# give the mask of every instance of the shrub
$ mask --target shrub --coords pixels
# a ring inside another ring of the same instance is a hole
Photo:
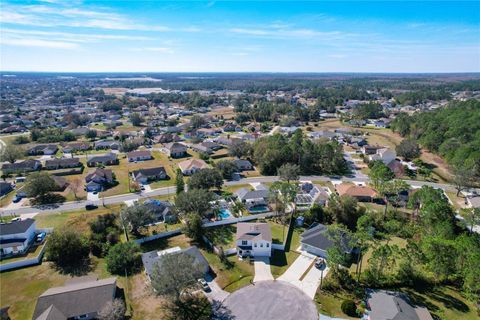
[[[357,310],[355,302],[352,300],[344,300],[341,305],[341,308],[342,312],[349,316],[353,317],[357,317],[356,308]]]
[[[90,251],[87,239],[75,231],[67,229],[68,230],[55,230],[50,236],[46,245],[46,259],[55,263],[56,266],[67,271],[71,269],[69,268],[79,267],[88,261],[89,253]]]

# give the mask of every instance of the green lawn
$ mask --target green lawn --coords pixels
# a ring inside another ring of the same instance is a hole
[[[220,247],[220,246],[224,248],[224,250],[236,247],[235,233],[236,235],[236,225],[225,225],[227,226],[212,227],[206,228],[205,234],[208,239],[213,242],[215,246]]]
[[[216,254],[202,249],[202,253],[209,263],[216,275],[216,281],[221,288],[229,292],[232,292],[240,288],[250,284],[253,279],[254,271],[253,263],[249,263],[247,260],[240,261],[236,255],[230,256],[226,259],[230,262],[230,266],[225,266],[220,260]]]
[[[323,314],[332,317],[338,317],[344,319],[359,319],[350,317],[342,312],[341,308],[341,304],[344,300],[353,298],[354,297],[345,292],[331,293],[326,292],[321,290],[319,290],[316,295],[314,299],[318,311]]]
[[[39,214],[35,216],[36,224],[38,228],[47,228],[51,227],[56,228],[72,227],[81,232],[84,232],[88,230],[88,222],[94,219],[96,216],[108,213],[118,213],[123,205],[111,205],[107,207],[100,207],[97,209],[89,211],[84,210],[64,212]]]
[[[276,278],[283,274],[299,255],[295,250],[300,246],[300,236],[304,229],[302,228],[295,228],[293,231],[292,237],[290,245],[290,250],[286,252],[279,250],[273,250],[272,256],[270,260],[272,274]],[[272,238],[274,243],[283,243],[283,235],[285,231],[285,238],[287,237],[288,227],[274,222],[270,220],[268,222],[270,225],[272,233]]]

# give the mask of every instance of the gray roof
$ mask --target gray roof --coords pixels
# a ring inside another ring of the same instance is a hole
[[[263,199],[267,198],[269,194],[269,190],[251,190],[244,188],[240,189],[235,192],[238,198],[243,201],[245,200],[254,199],[258,199],[263,198]]]
[[[118,160],[116,154],[112,153],[108,153],[110,154],[94,156],[91,158],[86,161],[88,162],[105,162]]]
[[[327,236],[328,227],[322,224],[318,224],[312,227],[301,234],[301,243],[306,244],[319,249],[326,251],[333,246],[333,242]],[[344,244],[345,252],[351,252],[352,250],[348,244],[348,240],[345,238]]]
[[[51,305],[50,307],[45,310],[42,314],[35,319],[36,320],[66,320],[67,318],[62,312],[58,310],[55,306]]]
[[[25,232],[30,228],[32,224],[34,224],[35,220],[30,218],[26,218],[28,219],[14,221],[7,223],[0,223],[0,236],[16,234],[24,233]]]
[[[370,309],[369,318],[371,320],[433,320],[427,309],[414,306],[411,304],[407,296],[403,293],[380,290],[372,290],[368,292],[368,298],[367,302]]]
[[[237,223],[237,227],[236,238],[238,240],[262,240],[272,242],[272,236],[269,224],[267,223]]]
[[[57,318],[41,318],[46,310],[53,306],[62,314],[67,318],[85,314],[98,312],[109,302],[113,301],[116,289],[116,277],[95,281],[87,281],[49,289],[39,296],[34,312],[33,319],[59,319]]]
[[[136,170],[132,171],[133,176],[137,178],[138,176],[142,176],[149,177],[161,175],[165,174],[166,176],[166,172],[164,167],[156,167],[152,168],[148,168]]]
[[[157,263],[161,269],[161,262],[163,255],[159,255],[159,251],[154,250],[146,253],[142,254],[142,261],[146,272],[148,277],[150,278],[153,272],[155,266]],[[201,266],[204,273],[207,273],[210,269],[208,262],[196,246],[191,246],[191,247],[165,254],[187,254],[191,256],[195,259],[195,262]]]

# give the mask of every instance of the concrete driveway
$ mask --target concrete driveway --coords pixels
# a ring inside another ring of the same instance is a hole
[[[270,259],[267,257],[256,257],[254,261],[255,275],[253,281],[255,283],[261,281],[263,281],[274,280],[273,276],[271,272],[270,263]]]
[[[263,281],[240,289],[227,296],[221,307],[216,310],[213,319],[217,319],[228,320],[232,319],[239,320],[268,320],[272,319],[291,320],[318,320],[318,313],[314,302],[300,290],[294,286],[282,281]]]
[[[209,275],[205,277],[205,278],[211,290],[212,291],[206,292],[205,291],[205,296],[206,294],[207,298],[218,303],[222,302],[228,297],[229,293],[223,290],[216,282],[214,278],[210,275]]]
[[[284,274],[277,278],[277,280],[280,280],[288,282],[292,282],[300,279],[303,274],[307,271],[310,266],[314,261],[314,257],[313,257],[309,255],[305,255],[301,254],[292,264],[287,270]]]
[[[316,257],[306,252],[301,252],[301,254],[287,270],[284,274],[277,279],[278,280],[287,282],[295,286],[304,292],[308,296],[312,299],[314,298],[317,289],[320,284],[322,273],[322,271],[317,268],[313,265],[315,258]],[[323,277],[327,276],[328,270],[328,266],[323,272]]]

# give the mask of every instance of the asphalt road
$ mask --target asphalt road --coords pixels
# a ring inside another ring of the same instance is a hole
[[[99,206],[123,203],[125,201],[158,196],[174,194],[176,189],[173,185],[172,187],[167,187],[154,189],[149,192],[133,193],[101,198],[97,201],[90,201],[84,200],[39,207],[24,207],[16,209],[0,209],[0,214],[3,215],[35,213],[67,211],[83,209],[87,203],[93,203]],[[232,186],[252,183],[273,182],[278,180],[278,176],[267,176],[263,177],[244,178],[236,181],[226,181],[225,186]],[[349,178],[345,177],[339,178],[333,178],[325,176],[302,176],[299,180],[322,181],[340,180],[346,182],[367,182],[369,179],[362,177],[355,177]],[[426,185],[437,188],[441,188],[447,191],[455,191],[455,189],[452,185],[427,182],[413,181],[406,181],[411,185],[415,187],[420,187]]]
[[[215,311],[214,319],[228,320],[232,319],[239,320],[274,320],[278,319],[291,320],[313,320],[318,319],[318,314],[314,302],[304,293],[296,287],[281,281],[263,281],[238,290],[228,296],[224,301],[221,307]]]

